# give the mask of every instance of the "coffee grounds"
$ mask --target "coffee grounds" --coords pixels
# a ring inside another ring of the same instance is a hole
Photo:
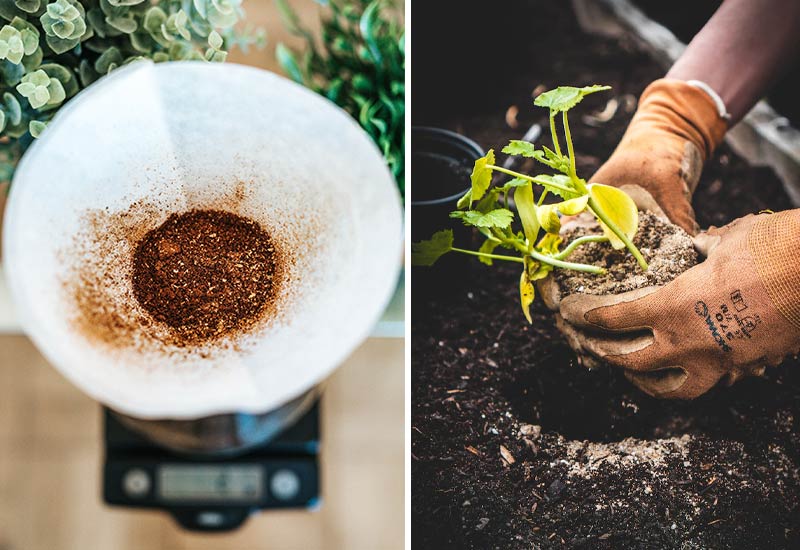
[[[174,333],[174,345],[185,346],[207,342],[246,329],[259,319],[264,310],[275,301],[280,285],[281,257],[269,234],[256,222],[232,213],[216,210],[192,210],[181,214],[173,214],[159,227],[150,231],[138,242],[133,257],[132,287],[135,297],[143,308],[157,321],[168,325]]]

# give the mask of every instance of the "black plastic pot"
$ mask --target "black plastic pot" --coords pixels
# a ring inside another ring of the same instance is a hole
[[[449,217],[450,212],[455,211],[458,200],[470,189],[470,176],[475,160],[483,156],[484,152],[477,143],[452,131],[429,127],[412,127],[411,138],[411,168],[412,172],[411,193],[411,231],[412,243],[427,239],[435,232],[444,229],[453,229],[455,245],[470,248],[473,244],[473,232],[459,221]],[[411,272],[416,284],[422,284],[432,290],[441,291],[443,286],[452,287],[453,279],[449,276],[456,270],[463,270],[473,258],[452,253],[443,257],[432,267],[417,267]]]
[[[474,162],[478,158],[483,156],[484,152],[477,143],[452,131],[429,127],[412,127],[411,148],[411,163],[413,178],[411,189],[412,243],[429,238],[434,232],[442,229],[451,228],[457,233],[466,236],[470,234],[461,223],[449,218],[449,213],[456,209],[457,200],[470,188],[470,176]]]

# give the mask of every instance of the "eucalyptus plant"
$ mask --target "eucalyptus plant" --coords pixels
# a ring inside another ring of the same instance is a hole
[[[513,139],[502,151],[507,154],[532,158],[557,173],[550,174],[526,175],[497,165],[493,149],[475,162],[471,177],[471,187],[457,203],[457,209],[449,216],[459,219],[466,225],[476,228],[486,239],[477,251],[454,247],[453,230],[438,231],[430,240],[412,244],[412,264],[430,266],[446,253],[455,252],[476,256],[481,262],[491,266],[495,259],[523,264],[519,285],[521,306],[527,321],[531,322],[530,307],[534,298],[534,282],[549,276],[554,269],[568,269],[599,275],[606,273],[603,267],[569,261],[569,256],[580,246],[590,242],[607,242],[615,249],[627,248],[643,270],[649,269],[646,261],[632,241],[638,227],[638,210],[632,199],[623,190],[596,182],[589,183],[577,175],[574,150],[567,113],[589,94],[611,89],[607,86],[594,85],[585,87],[562,86],[538,95],[533,104],[548,109],[553,149],[543,146],[538,150],[533,143]],[[560,215],[576,215],[585,211],[591,213],[598,222],[604,234],[579,237],[563,246]],[[514,178],[502,185],[492,185],[495,172]],[[516,215],[509,208],[512,195],[521,227],[516,230],[512,225]],[[561,148],[557,122],[560,115],[566,151]],[[494,254],[498,247],[513,251],[516,255]],[[548,195],[560,197],[560,202],[544,204]],[[542,189],[537,200],[534,194],[534,185]]]
[[[234,34],[232,27],[242,18],[241,0],[51,0],[0,0],[0,153],[0,181],[9,181],[17,161],[31,140],[39,135],[62,105],[81,90],[102,76],[127,63],[144,58],[159,62],[171,60],[189,60],[224,61],[229,47],[234,44],[245,46],[261,38]]]
[[[303,26],[298,17],[285,0],[276,0],[286,27],[291,33],[302,38],[304,42],[303,50],[292,50],[282,43],[277,45],[276,55],[286,73],[295,81],[330,99],[351,114],[372,138],[384,155],[403,195],[404,189],[404,165],[405,69],[404,30],[399,11],[392,0],[316,0],[328,13],[322,20],[321,40],[318,45],[313,33]]]

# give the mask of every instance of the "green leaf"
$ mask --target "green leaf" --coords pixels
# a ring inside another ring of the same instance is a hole
[[[547,147],[546,146],[542,146],[542,148],[545,154],[546,159],[550,161],[555,162],[560,161],[562,157],[561,157],[556,153]]]
[[[25,54],[24,49],[23,38],[19,30],[10,25],[4,25],[0,31],[0,59],[6,59],[14,64],[19,64]]]
[[[466,209],[471,205],[472,199],[472,191],[470,188],[458,201],[456,207],[460,210]]]
[[[16,126],[20,124],[22,117],[22,108],[16,96],[7,91],[3,95],[3,105],[2,112],[3,110],[8,123],[13,126]]]
[[[550,192],[567,200],[581,196],[582,193],[576,190],[571,179],[567,176],[559,174],[552,175],[543,174],[535,176],[536,182],[541,185]]]
[[[539,232],[540,227],[537,215],[537,208],[534,199],[531,182],[525,182],[528,184],[516,188],[514,194],[514,200],[523,228],[526,237],[530,243],[535,243]]]
[[[534,158],[537,151],[534,144],[526,141],[518,140],[511,140],[507,146],[502,149],[502,152],[509,155],[521,156],[529,158]]]
[[[575,106],[587,95],[600,91],[610,89],[610,86],[598,85],[593,85],[580,88],[569,86],[561,86],[553,90],[548,91],[541,94],[534,99],[534,105],[548,108],[553,113],[562,112],[567,111]]]
[[[208,35],[208,40],[209,46],[215,50],[220,50],[223,45],[223,40],[219,33],[213,31]]]
[[[467,211],[455,211],[450,214],[451,218],[461,219],[464,224],[477,227],[495,228],[505,229],[512,223],[514,214],[510,210],[503,208],[498,208],[485,213],[473,210]]]
[[[630,239],[634,237],[638,228],[638,209],[632,199],[623,190],[603,184],[593,183],[588,186],[590,196],[594,203],[617,228]],[[625,247],[625,243],[612,231],[602,221],[598,220],[600,224],[614,249],[621,249]]]
[[[507,192],[515,188],[524,186],[532,184],[529,180],[521,178],[516,178],[511,180],[503,185],[502,187],[498,188],[500,192]]]
[[[284,44],[279,43],[276,48],[276,58],[283,69],[291,79],[300,84],[305,85],[305,79],[302,72],[292,51],[287,48]]]
[[[491,168],[487,168],[487,165],[493,165],[495,161],[494,151],[490,149],[485,156],[478,159],[475,162],[471,176],[471,201],[475,201],[481,199],[491,183],[493,173]]]
[[[112,47],[104,51],[102,55],[98,57],[94,64],[94,68],[97,73],[101,75],[105,75],[115,68],[121,65],[123,61],[120,51],[116,47]]]
[[[498,188],[491,188],[480,201],[473,205],[472,210],[485,214],[491,211],[502,207],[497,200],[501,190]]]
[[[492,254],[497,246],[499,245],[499,241],[495,239],[486,239],[479,249],[480,253],[488,254]],[[478,258],[480,262],[490,266],[494,264],[492,258],[485,257],[480,255]]]
[[[43,132],[47,125],[45,122],[35,120],[31,120],[29,126],[29,130],[33,138],[38,138],[42,132]]]
[[[132,34],[137,30],[138,26],[137,22],[133,19],[128,17],[106,17],[106,23],[115,29],[125,34]]]
[[[35,14],[40,8],[41,4],[40,0],[15,0],[15,5],[20,9],[30,14]]]
[[[61,39],[56,36],[46,35],[46,44],[57,54],[62,54],[76,47],[80,41],[78,38],[72,39]]]
[[[453,244],[453,234],[452,230],[444,230],[436,233],[428,240],[416,243],[412,243],[411,264],[419,266],[431,266],[443,255],[452,250]]]

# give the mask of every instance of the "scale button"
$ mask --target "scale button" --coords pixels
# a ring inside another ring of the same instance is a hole
[[[139,468],[135,468],[126,472],[123,479],[123,487],[126,494],[130,497],[135,497],[140,498],[146,496],[150,489],[151,482],[149,474],[145,471]]]
[[[298,495],[300,488],[300,480],[298,476],[294,471],[286,469],[282,469],[275,472],[272,477],[270,484],[272,494],[276,499],[286,501],[294,498]]]
[[[197,524],[206,527],[210,528],[217,527],[223,524],[226,518],[220,512],[205,511],[197,514],[196,518]]]

